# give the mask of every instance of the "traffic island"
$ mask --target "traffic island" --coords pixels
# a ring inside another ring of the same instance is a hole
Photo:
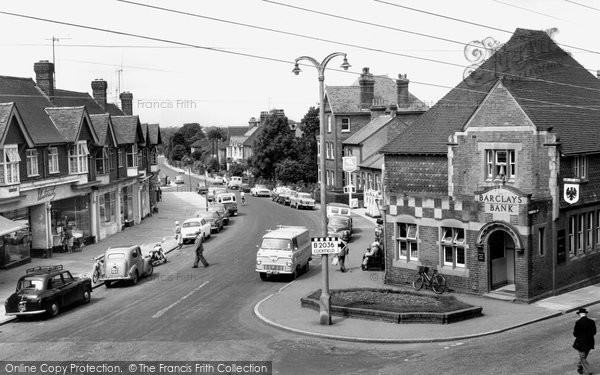
[[[470,305],[458,300],[454,296],[430,294],[426,292],[420,292],[405,290],[361,288],[330,290],[331,300],[331,315],[372,320],[376,320],[400,324],[407,323],[425,323],[448,324],[480,316],[482,315],[482,307]],[[319,300],[321,293],[320,289],[301,299],[301,306],[319,311]]]

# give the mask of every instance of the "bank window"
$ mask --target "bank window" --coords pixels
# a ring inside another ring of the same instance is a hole
[[[600,211],[597,211],[596,214],[596,247],[599,247],[600,245]]]
[[[576,217],[577,216],[570,216],[569,219],[568,237],[569,243],[569,255],[571,256],[575,256],[575,237],[574,237],[576,221],[575,223]]]
[[[126,163],[128,168],[133,168],[139,166],[137,165],[138,159],[138,153],[137,144],[127,145]]]
[[[69,173],[73,174],[82,173],[88,173],[88,165],[87,161],[89,153],[87,146],[86,141],[81,141],[76,144],[71,146],[69,149]]]
[[[35,149],[27,149],[26,152],[26,162],[27,176],[37,176],[39,175],[38,164],[38,151]]]
[[[544,256],[545,252],[545,227],[541,227],[539,228],[538,229],[538,252],[540,256]]]
[[[443,262],[444,266],[449,266],[455,268],[464,268],[466,263],[465,246],[465,234],[464,229],[460,228],[442,227],[440,243],[441,243],[442,249]]]
[[[418,261],[419,256],[418,252],[417,237],[417,228],[416,224],[401,223],[397,223],[396,228],[396,259],[404,260],[408,262],[413,261]]]
[[[344,132],[350,132],[350,119],[348,118],[342,118],[341,123],[341,131]]]
[[[516,175],[516,155],[514,150],[486,150],[486,175],[487,179],[514,179]]]
[[[332,117],[333,116],[329,115],[327,117],[327,132],[330,133],[331,133],[332,129]]]
[[[583,179],[587,179],[587,156],[576,156],[573,161],[573,165],[574,173],[575,177]]]
[[[579,254],[583,253],[584,245],[583,247],[584,241],[584,229],[585,215],[579,215],[578,218],[577,239],[577,248],[578,254]]]
[[[6,145],[0,153],[0,184],[14,184],[20,182],[19,173],[19,163],[21,160],[18,151],[17,145]]]
[[[56,147],[49,147],[48,150],[48,173],[52,174],[57,173],[59,173],[59,167],[58,148]]]

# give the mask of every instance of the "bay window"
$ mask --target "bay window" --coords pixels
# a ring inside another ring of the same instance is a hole
[[[88,158],[89,152],[86,141],[80,141],[69,148],[69,173],[73,174],[88,173]]]
[[[126,163],[128,168],[133,168],[138,166],[138,153],[137,144],[127,145],[126,159]]]
[[[0,154],[0,184],[15,184],[20,182],[19,173],[19,163],[21,160],[18,151],[18,145],[5,145]]]

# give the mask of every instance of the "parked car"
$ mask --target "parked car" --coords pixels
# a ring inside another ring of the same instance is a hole
[[[296,194],[296,191],[291,189],[284,195],[283,196],[283,204],[286,205],[290,206],[291,202],[291,196],[294,194]]]
[[[237,205],[236,194],[232,193],[224,193],[216,196],[215,201],[224,205],[226,208],[229,214],[229,216],[236,216],[238,213],[238,209]]]
[[[312,197],[310,193],[300,192],[295,192],[295,191],[290,194],[290,207],[294,207],[297,209],[303,208],[314,209],[315,205],[315,201]]]
[[[241,187],[240,185],[240,190],[245,193],[251,193],[251,188],[249,184],[247,183],[242,183]]]
[[[222,217],[223,223],[224,225],[228,225],[230,221],[230,217],[229,212],[223,203],[211,202],[208,207],[208,211],[215,211],[220,213]]]
[[[344,241],[349,242],[351,238],[352,234],[352,218],[347,216],[337,215],[332,215],[328,220],[327,228],[329,236],[338,236]]]
[[[286,199],[288,198],[291,191],[291,189],[287,187],[282,187],[278,193],[276,202],[281,204],[285,204]]]
[[[175,184],[184,184],[184,176],[180,175],[177,175],[175,178]]]
[[[279,196],[282,190],[286,188],[282,186],[278,186],[274,188],[271,193],[271,197],[273,201],[278,202]]]
[[[271,195],[271,191],[265,186],[267,185],[260,184],[256,184],[251,190],[251,192],[252,196],[261,197],[268,197]]]
[[[20,277],[17,283],[15,292],[5,300],[5,314],[19,317],[43,314],[50,316],[56,316],[64,307],[79,303],[84,304],[90,302],[92,289],[92,283],[90,278],[73,277],[68,270],[64,270],[62,265],[39,267],[27,268],[26,274]]]
[[[202,194],[203,195],[208,193],[208,188],[204,182],[200,182],[198,183],[197,192],[198,194]]]
[[[227,185],[228,188],[231,189],[237,189],[239,190],[242,184],[242,177],[236,176],[232,176]]]
[[[222,214],[217,211],[198,211],[198,212],[197,216],[203,218],[211,223],[211,231],[213,231],[217,233],[221,231],[222,230],[224,225],[223,223],[223,219],[221,215]]]
[[[201,218],[190,218],[184,221],[182,225],[181,232],[183,244],[187,241],[193,242],[199,234],[204,239],[211,237],[211,224],[205,218],[199,217]]]
[[[106,288],[110,288],[114,282],[121,280],[129,280],[135,285],[138,281],[140,277],[149,276],[153,273],[153,266],[149,256],[143,256],[139,245],[130,245],[128,246],[109,247],[105,252],[103,268],[99,280],[104,282]]]
[[[224,177],[216,176],[213,180],[212,184],[215,185],[223,185],[225,184],[225,180],[222,178]]]
[[[214,201],[215,197],[220,194],[227,193],[227,189],[226,188],[218,187],[211,186],[208,190],[207,196],[207,200],[210,202]]]

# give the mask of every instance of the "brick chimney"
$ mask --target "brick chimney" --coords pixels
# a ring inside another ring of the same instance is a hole
[[[397,89],[397,104],[399,108],[404,108],[409,107],[410,103],[408,85],[409,87],[409,81],[406,74],[399,74],[396,81]]]
[[[393,103],[389,105],[390,115],[392,118],[396,117],[397,113],[397,109],[398,109],[397,105],[394,103]]]
[[[93,97],[96,102],[104,109],[106,108],[107,100],[107,82],[102,79],[96,79],[90,83],[93,91]]]
[[[39,88],[52,100],[54,99],[54,64],[46,60],[41,60],[41,61],[34,63],[34,71],[36,74],[36,83]]]
[[[375,82],[371,73],[369,73],[369,67],[364,67],[361,75],[359,79],[360,93],[360,109],[369,109],[373,103],[374,95],[374,86]]]
[[[121,101],[121,110],[127,115],[133,115],[133,104],[132,106],[133,95],[129,92],[122,92],[119,97]]]
[[[249,128],[252,128],[258,126],[259,122],[255,117],[251,117],[249,120]]]
[[[385,114],[386,107],[383,103],[383,100],[373,100],[373,104],[370,108],[371,116],[371,121],[372,121],[380,116]]]

